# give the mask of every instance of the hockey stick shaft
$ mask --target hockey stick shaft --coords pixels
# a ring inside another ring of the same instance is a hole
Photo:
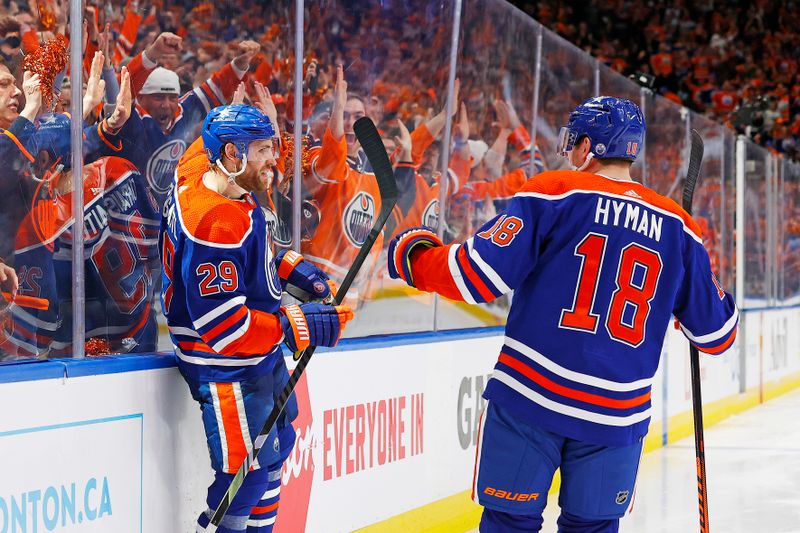
[[[381,208],[378,216],[340,286],[334,299],[335,305],[340,305],[380,234],[397,201],[397,188],[392,167],[378,132],[371,120],[364,116],[354,123],[354,130],[373,168],[381,196]],[[301,352],[297,364],[257,437],[253,443],[253,450],[249,452],[211,518],[208,533],[215,531],[242,485],[247,474],[257,458],[269,434],[283,411],[297,384],[316,349],[314,345]]]
[[[690,342],[690,357],[691,379],[696,459],[700,529],[700,533],[709,533],[709,515],[704,442],[703,413],[700,374],[699,349]],[[703,156],[704,148],[702,139],[696,130],[692,130],[690,160],[684,185],[682,205],[685,211],[691,215],[692,211],[692,202]]]

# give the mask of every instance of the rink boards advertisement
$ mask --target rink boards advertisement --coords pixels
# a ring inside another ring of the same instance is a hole
[[[296,390],[300,413],[294,423],[299,438],[284,468],[277,532],[343,532],[374,524],[470,489],[472,479],[478,417],[486,404],[481,397],[503,339],[496,328],[482,333],[408,336],[396,343],[391,337],[375,341],[361,341],[315,355]],[[161,357],[160,367],[138,371],[102,370],[103,363],[94,360],[95,372],[75,372],[90,363],[65,363],[65,378],[0,383],[0,454],[4,476],[0,476],[0,533],[43,531],[168,533],[194,531],[194,518],[205,509],[205,491],[212,478],[199,410],[177,370]],[[741,388],[749,390],[800,372],[800,332],[788,326],[800,320],[800,309],[747,313],[734,349],[719,357],[700,358],[704,401],[711,402],[735,396]],[[691,410],[688,346],[679,331],[670,328],[653,390],[653,434],[661,428],[659,421]],[[744,366],[737,354],[742,346],[747,346]]]

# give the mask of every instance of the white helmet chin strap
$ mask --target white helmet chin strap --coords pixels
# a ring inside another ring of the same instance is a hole
[[[231,172],[226,169],[222,163],[220,159],[215,160],[215,164],[222,173],[227,176],[228,182],[235,185],[235,178],[240,175],[245,171],[247,164],[247,159],[246,154],[242,154],[242,166],[239,171]]]
[[[591,162],[593,158],[593,153],[589,152],[583,164],[579,167],[575,167],[574,170],[578,171],[582,171],[586,169],[589,165]]]

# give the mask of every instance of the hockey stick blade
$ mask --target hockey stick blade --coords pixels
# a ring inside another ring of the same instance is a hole
[[[707,485],[704,446],[704,436],[699,354],[697,347],[690,342],[690,366],[695,442],[698,496],[698,504],[700,528],[700,533],[709,533],[709,515]],[[693,198],[698,179],[704,151],[704,143],[698,132],[694,128],[691,132],[691,147],[689,164],[683,190],[682,206],[686,212],[691,215]]]
[[[697,182],[704,153],[704,144],[702,139],[697,131],[693,129],[691,131],[691,147],[689,164],[686,177],[684,183],[682,201],[682,206],[687,213],[692,214],[692,203],[695,189]]]
[[[378,216],[339,288],[334,301],[336,305],[340,305],[381,232],[397,201],[398,192],[393,170],[378,132],[371,120],[366,116],[354,122],[354,131],[374,171],[381,198],[381,206]],[[249,452],[211,518],[209,526],[205,529],[207,533],[213,533],[221,522],[231,503],[241,487],[247,474],[257,458],[272,428],[279,418],[314,352],[316,347],[311,346],[298,355],[294,354],[298,362],[262,428],[253,443],[253,450]]]

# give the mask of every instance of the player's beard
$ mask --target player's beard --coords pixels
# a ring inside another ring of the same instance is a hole
[[[248,165],[248,167],[242,175],[236,177],[235,180],[238,186],[250,192],[258,192],[267,190],[272,180],[271,173],[274,171],[268,166],[254,168]]]

